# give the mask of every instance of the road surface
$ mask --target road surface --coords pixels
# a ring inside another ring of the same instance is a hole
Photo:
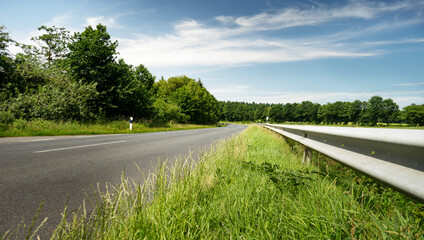
[[[59,222],[66,202],[69,197],[68,209],[77,209],[81,204],[86,193],[92,193],[98,182],[102,187],[107,182],[114,184],[119,183],[123,169],[128,177],[142,181],[150,172],[154,171],[155,165],[162,159],[174,160],[178,156],[188,156],[189,152],[193,152],[193,156],[197,157],[199,152],[210,147],[215,141],[229,137],[247,127],[240,125],[230,125],[226,127],[166,132],[133,134],[74,136],[0,138],[0,237],[7,229],[12,229],[23,220],[28,226],[34,216],[39,205],[44,200],[45,202],[43,208],[37,222],[49,217],[39,234],[44,239],[48,238]],[[139,166],[141,173],[137,168],[135,164]]]

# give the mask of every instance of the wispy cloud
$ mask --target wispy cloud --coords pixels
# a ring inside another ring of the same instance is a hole
[[[94,27],[99,24],[101,24],[106,26],[109,28],[122,28],[122,26],[118,24],[116,20],[120,17],[119,15],[117,16],[112,16],[108,17],[102,16],[91,17],[86,19],[85,26],[90,26]]]
[[[73,15],[69,13],[67,13],[65,14],[56,16],[51,19],[52,20],[47,21],[44,25],[48,26],[52,26],[61,27],[66,26],[73,17]]]
[[[328,22],[336,21],[342,19],[360,19],[367,20],[375,18],[384,13],[405,10],[409,10],[417,7],[424,6],[423,1],[408,1],[396,2],[392,4],[387,4],[383,2],[378,3],[366,1],[350,1],[346,6],[335,8],[330,8],[322,4],[314,5],[307,9],[292,8],[288,8],[277,11],[274,13],[260,13],[253,16],[245,16],[236,18],[229,16],[219,16],[215,19],[225,24],[232,23],[236,24],[242,27],[264,30],[288,28],[302,26],[313,26]]]
[[[321,43],[312,44],[310,39],[294,39],[252,38],[241,28],[211,27],[206,26],[201,23],[194,20],[188,20],[176,24],[174,33],[156,37],[152,37],[143,35],[138,35],[136,39],[118,39],[120,43],[120,53],[127,61],[133,64],[143,63],[150,66],[167,66],[200,65],[208,66],[219,65],[219,66],[266,62],[285,62],[307,60],[332,57],[361,57],[378,55],[382,53],[378,51],[360,51],[356,49],[346,49],[345,46],[338,46],[333,44]]]
[[[424,21],[412,19],[397,21],[392,25],[386,22],[373,22],[372,26],[364,29],[344,30],[322,36],[309,37],[303,36],[289,38],[279,37],[268,37],[267,33],[284,29],[305,26],[314,26],[343,19],[359,19],[366,20],[378,18],[381,14],[410,9],[419,6],[424,7],[424,3],[419,1],[403,1],[390,4],[361,1],[351,1],[346,6],[334,8],[322,5],[318,5],[307,9],[287,8],[272,12],[265,12],[250,16],[235,17],[231,16],[218,16],[213,19],[217,24],[213,25],[191,19],[185,20],[175,24],[173,32],[157,36],[137,35],[133,38],[119,39],[119,51],[124,59],[128,62],[135,65],[142,63],[148,66],[156,67],[173,66],[226,66],[256,63],[285,62],[309,60],[325,58],[356,57],[366,57],[384,54],[385,50],[373,48],[372,41],[365,45],[360,42],[350,42],[346,40],[360,36],[365,36],[371,32],[382,31],[400,23],[399,28]],[[112,26],[116,25],[116,18],[104,18],[90,19],[90,24],[97,21],[110,21]],[[376,40],[373,45],[379,45]]]
[[[251,86],[245,85],[240,85],[230,84],[232,85],[227,85],[223,87],[217,88],[212,88],[208,90],[214,94],[234,94],[247,93],[250,87]]]
[[[405,87],[416,86],[424,86],[424,82],[416,82],[414,83],[405,83],[391,84],[394,86],[401,86]]]

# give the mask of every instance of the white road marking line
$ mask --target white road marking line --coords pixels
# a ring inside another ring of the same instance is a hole
[[[73,138],[89,138],[98,137],[113,136],[111,135],[115,136],[124,135],[122,134],[107,134],[103,135],[89,135],[77,136],[73,136]]]
[[[123,141],[108,142],[104,143],[92,144],[88,145],[84,145],[72,147],[68,147],[55,149],[44,150],[33,152],[36,153],[41,153],[57,151],[67,150],[71,149],[82,148],[96,146],[112,144],[127,142],[126,140],[121,140]]]
[[[183,135],[188,135],[198,133],[197,131],[195,132],[191,132],[183,133]]]
[[[38,139],[23,141],[24,142],[32,142],[45,141],[54,140],[50,138],[51,139]]]

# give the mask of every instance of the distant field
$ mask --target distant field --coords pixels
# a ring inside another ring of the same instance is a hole
[[[87,213],[83,205],[78,214],[68,213],[75,216],[63,222],[57,229],[53,239],[229,239],[233,238],[251,239],[420,239],[424,234],[424,205],[320,155],[314,153],[312,161],[316,165],[301,165],[301,147],[285,143],[282,137],[256,126],[252,126],[232,139],[218,144],[213,151],[205,152],[199,161],[181,160],[172,168],[167,168],[165,164],[159,166],[156,172],[141,186],[124,177],[121,184],[117,186],[109,186],[107,192],[103,192],[96,202],[97,207],[93,213]]]
[[[62,122],[42,120],[34,120],[30,121],[24,120],[16,120],[11,125],[0,128],[0,137],[32,136],[46,136],[69,135],[80,135],[103,134],[141,133],[150,132],[166,131],[181,130],[216,127],[215,125],[204,125],[184,124],[168,123],[156,124],[148,121],[138,122],[134,122],[132,130],[129,130],[129,121],[112,121],[88,123],[68,122]]]

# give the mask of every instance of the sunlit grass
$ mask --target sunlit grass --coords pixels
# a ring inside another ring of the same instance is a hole
[[[213,125],[206,125],[184,124],[173,123],[171,122],[158,124],[150,121],[133,122],[132,130],[129,129],[129,121],[111,121],[87,123],[71,122],[73,121],[66,122],[62,122],[42,120],[34,120],[30,121],[24,120],[16,120],[10,125],[0,130],[0,137],[32,136],[46,136],[69,135],[80,135],[103,134],[141,133],[165,131],[181,130],[216,127]]]

